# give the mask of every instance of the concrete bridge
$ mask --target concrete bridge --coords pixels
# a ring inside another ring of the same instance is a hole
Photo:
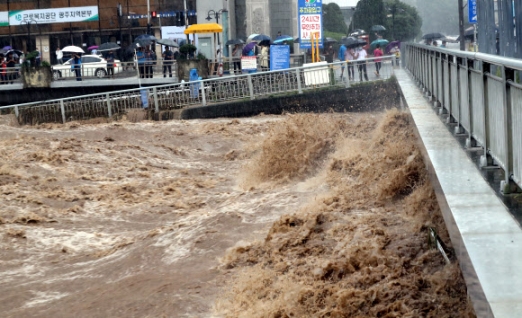
[[[356,111],[362,109],[346,109],[347,98],[371,108],[382,101],[367,98],[377,85],[382,85],[390,103],[407,105],[416,125],[419,142],[455,251],[467,285],[469,296],[478,317],[519,317],[522,312],[522,248],[522,207],[517,202],[522,176],[522,87],[519,83],[522,62],[479,53],[472,53],[408,44],[402,48],[402,69],[392,64],[393,57],[385,58],[379,78],[374,73],[374,61],[369,60],[370,81],[374,81],[373,85],[360,85],[358,81],[341,80],[339,74],[343,66],[347,70],[351,65],[342,62],[311,67],[302,67],[280,71],[251,74],[179,84],[171,84],[1,107],[4,111],[8,108],[15,112],[21,122],[28,123],[45,122],[64,122],[97,116],[114,118],[133,109],[145,109],[156,119],[232,116],[249,116],[256,112],[275,113],[305,104],[314,104],[314,96],[324,101],[338,111]],[[303,110],[317,111],[312,106]]]

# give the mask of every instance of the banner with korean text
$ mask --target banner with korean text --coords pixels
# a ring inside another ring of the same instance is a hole
[[[300,44],[300,48],[311,48],[311,43],[312,33],[316,33],[320,40],[319,42],[321,49],[323,45],[322,38],[323,38],[322,29],[322,0],[298,0],[298,12],[299,26]]]
[[[9,26],[8,16],[8,12],[6,11],[0,11],[0,27],[3,26]]]
[[[28,23],[28,21],[33,21],[39,24],[59,23],[82,22],[98,21],[99,19],[97,6],[85,6],[83,7],[75,7],[63,8],[45,9],[25,10],[9,11],[9,24],[13,26],[18,25],[24,25]]]

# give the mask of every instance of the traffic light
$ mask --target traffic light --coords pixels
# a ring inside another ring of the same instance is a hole
[[[150,14],[151,18],[156,18],[157,16],[157,11],[151,11]]]

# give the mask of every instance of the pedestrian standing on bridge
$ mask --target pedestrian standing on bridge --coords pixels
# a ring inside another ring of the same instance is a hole
[[[363,74],[365,80],[368,81],[367,68],[367,61],[366,63],[367,54],[366,50],[364,48],[360,48],[358,52],[356,53],[356,57],[359,74],[360,80],[362,83],[363,79]]]
[[[153,67],[154,59],[151,50],[147,49],[145,53],[145,77],[148,78],[153,78]]]
[[[136,58],[138,66],[139,77],[142,78],[146,77],[145,76],[145,55],[142,47],[139,47],[136,51]]]
[[[373,53],[374,57],[376,58],[375,61],[375,66],[376,70],[375,73],[377,77],[380,77],[380,72],[382,60],[383,53],[381,49],[379,43],[378,45],[377,43],[376,48]]]
[[[78,81],[82,81],[81,68],[81,57],[80,53],[76,53],[76,52],[71,54],[73,59],[72,62],[72,69],[74,70],[77,82]]]
[[[172,65],[174,58],[174,54],[167,45],[166,47],[165,45],[165,50],[162,54],[163,60],[163,76],[165,79],[167,71],[168,69],[169,77],[172,77]]]
[[[107,67],[107,77],[113,79],[114,77],[114,69],[115,57],[113,52],[114,51],[110,50],[106,57]]]
[[[56,55],[57,63],[59,64],[63,64],[63,53],[59,47],[58,46],[55,53]]]

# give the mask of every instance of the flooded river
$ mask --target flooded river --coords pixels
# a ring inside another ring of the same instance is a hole
[[[6,317],[474,317],[456,259],[449,265],[427,241],[430,227],[436,230],[451,252],[451,245],[419,151],[416,147],[410,115],[394,110],[380,113],[334,114],[303,114],[247,118],[157,122],[69,123],[65,125],[13,126],[5,116],[0,124],[0,312]]]

